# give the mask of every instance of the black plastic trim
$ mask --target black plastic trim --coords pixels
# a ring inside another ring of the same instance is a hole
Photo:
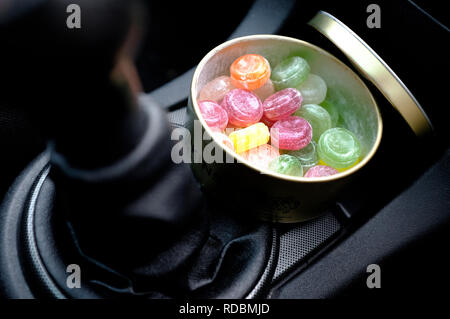
[[[450,150],[447,150],[446,155],[411,186],[347,238],[335,246],[332,250],[282,286],[274,288],[271,295],[274,298],[328,298],[340,296],[348,287],[366,273],[366,267],[371,264],[377,264],[387,260],[400,252],[430,235],[450,225],[450,192],[444,190],[450,189]]]
[[[277,32],[281,27],[291,12],[295,4],[295,0],[281,0],[277,1],[267,0],[255,0],[255,1],[247,14],[240,24],[228,39],[231,39],[252,34],[271,34]],[[149,93],[143,95],[142,99],[150,98],[164,108],[170,109],[174,109],[177,105],[184,106],[183,102],[187,100],[190,90],[191,80],[196,68],[195,66],[183,74],[168,83]]]
[[[27,200],[31,188],[44,167],[48,164],[49,156],[47,153],[42,153],[32,162],[27,167],[18,177],[7,193],[3,202],[0,208],[0,293],[9,298],[20,299],[26,299],[35,298],[30,289],[26,279],[26,275],[21,264],[21,258],[18,252],[21,251],[21,244],[19,235],[25,206],[27,204]]]

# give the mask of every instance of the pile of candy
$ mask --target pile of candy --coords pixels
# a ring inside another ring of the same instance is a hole
[[[294,176],[314,177],[329,176],[349,168],[357,163],[361,154],[360,143],[355,135],[345,128],[337,127],[338,111],[330,104],[326,102],[327,84],[320,76],[310,73],[310,66],[306,60],[298,56],[286,58],[272,69],[269,63],[263,56],[256,54],[246,54],[236,59],[230,67],[230,76],[219,76],[205,85],[199,93],[198,104],[203,118],[219,140],[247,160],[259,167],[269,169],[278,173]]]

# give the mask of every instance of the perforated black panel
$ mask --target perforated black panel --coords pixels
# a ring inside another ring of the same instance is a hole
[[[272,281],[273,277],[277,264],[279,249],[279,236],[277,228],[273,226],[272,233],[273,233],[271,254],[267,264],[264,272],[257,284],[247,296],[246,299],[257,299],[266,297],[267,294],[271,288]]]
[[[298,264],[305,257],[318,247],[337,233],[341,226],[336,218],[333,214],[330,213],[317,219],[292,226],[293,227],[283,233],[280,238],[280,243],[278,261],[273,280],[275,281]]]
[[[187,120],[186,107],[184,107],[182,108],[168,113],[168,118],[170,123],[173,128],[180,127],[184,127],[186,123]]]
[[[274,235],[278,237],[272,241],[272,252],[264,273],[260,280],[253,290],[247,297],[247,299],[263,298],[268,297],[268,291],[276,281],[297,267],[312,253],[323,244],[333,238],[341,228],[340,224],[334,215],[330,213],[317,219],[311,221],[288,226],[286,225],[274,225]]]

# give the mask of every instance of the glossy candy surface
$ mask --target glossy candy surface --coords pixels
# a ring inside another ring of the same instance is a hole
[[[299,110],[294,113],[294,115],[301,117],[307,120],[311,124],[313,132],[313,140],[318,142],[321,135],[327,130],[331,128],[331,118],[328,112],[322,107],[318,105],[314,104],[308,104],[302,106]]]
[[[268,127],[262,123],[256,123],[246,128],[235,131],[229,134],[229,138],[233,143],[235,147],[236,153],[241,153],[260,145],[265,144],[269,141],[270,135]]]
[[[291,155],[297,158],[301,163],[304,170],[306,170],[316,165],[318,165],[317,164],[319,160],[316,149],[316,143],[312,140],[307,146],[299,150],[295,151],[288,151],[287,154]]]
[[[247,160],[261,168],[268,168],[269,163],[276,158],[280,156],[280,154],[278,150],[272,146],[268,144],[264,144],[259,146],[242,153],[241,155]]]
[[[260,121],[270,128],[270,127],[274,126],[272,125],[275,124],[276,121],[272,121],[264,117],[264,115],[262,116]]]
[[[306,80],[310,72],[310,67],[306,60],[298,56],[294,56],[286,59],[281,62],[272,70],[272,74],[271,79],[274,85],[276,90],[281,90],[287,88],[293,88],[297,87]]]
[[[357,160],[351,165],[347,167],[343,168],[337,168],[335,169],[339,172],[343,172],[350,169],[355,166],[360,162],[360,161],[359,157],[358,160]],[[323,165],[328,166],[324,161],[319,158],[318,166],[319,165]]]
[[[275,93],[275,89],[273,84],[271,80],[269,78],[266,83],[261,87],[257,89],[253,90],[253,94],[254,92],[261,100],[263,102],[270,96]]]
[[[271,73],[270,66],[269,62],[262,56],[257,54],[247,54],[238,58],[231,64],[230,69],[230,75],[232,83],[235,87],[243,89],[252,90],[258,89],[264,85],[270,77]]]
[[[271,161],[268,168],[278,173],[293,176],[302,176],[303,174],[303,169],[301,164],[299,160],[295,157],[287,154],[284,154]]]
[[[225,129],[228,123],[228,117],[227,113],[220,105],[213,101],[200,101],[198,104],[202,115],[207,124],[211,128],[216,128],[220,130]]]
[[[321,177],[333,175],[338,173],[339,172],[335,169],[331,167],[323,165],[318,165],[309,169],[304,176],[305,177],[310,177],[308,178],[315,177]]]
[[[298,150],[308,145],[312,138],[312,128],[310,124],[304,119],[296,116],[290,116],[289,118],[277,121],[271,128],[270,132],[271,134],[271,144],[280,149],[291,150]]]
[[[220,104],[225,95],[231,90],[236,88],[231,82],[231,78],[228,76],[219,76],[206,84],[201,90],[198,99],[200,101],[205,100],[209,100],[214,101]]]
[[[271,121],[277,121],[288,117],[297,110],[299,109],[302,103],[302,98],[301,94],[297,89],[291,88],[286,88],[270,96],[264,101],[263,105],[264,117]]]
[[[246,90],[238,89],[234,89],[226,94],[222,101],[221,105],[226,111],[228,115],[228,120],[230,124],[236,127],[246,127],[255,123],[259,122],[263,114],[262,103],[258,96],[251,92]]]
[[[303,99],[303,104],[319,104],[324,101],[327,91],[327,86],[324,80],[320,76],[310,73],[306,80],[296,88],[301,92]]]
[[[325,163],[333,168],[340,169],[349,167],[356,162],[361,154],[361,149],[359,139],[351,132],[344,128],[331,128],[322,134],[319,140],[317,151],[320,159]]]

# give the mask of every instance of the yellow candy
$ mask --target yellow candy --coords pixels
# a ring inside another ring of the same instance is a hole
[[[268,127],[265,124],[260,122],[252,125],[240,130],[232,132],[229,136],[235,147],[236,153],[241,153],[248,150],[269,142],[270,134]]]
[[[351,166],[344,168],[335,168],[337,171],[342,172],[347,170],[357,165],[360,161],[360,159],[358,158],[355,163],[354,162]],[[327,164],[321,160],[320,159],[317,165],[322,165],[331,166]]]

